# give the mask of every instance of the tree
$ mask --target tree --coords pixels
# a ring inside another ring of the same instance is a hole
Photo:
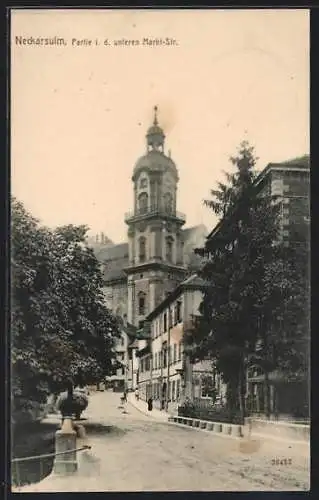
[[[118,323],[104,304],[102,279],[99,264],[92,251],[85,243],[86,227],[69,225],[52,230],[41,226],[38,221],[27,212],[21,203],[12,199],[12,228],[11,232],[12,250],[12,348],[13,400],[16,411],[32,406],[33,402],[41,403],[45,401],[48,392],[56,392],[74,385],[96,382],[112,370],[112,361],[115,357],[114,346],[115,340],[119,333]]]
[[[228,184],[219,183],[219,189],[211,191],[212,199],[204,201],[220,218],[218,229],[212,238],[208,239],[204,248],[197,251],[207,259],[200,273],[210,285],[205,293],[201,306],[201,316],[196,333],[192,340],[195,356],[202,357],[204,352],[216,360],[216,365],[228,387],[228,402],[231,410],[238,408],[244,417],[245,378],[247,358],[255,351],[261,317],[258,300],[264,285],[264,278],[267,266],[275,259],[274,242],[278,236],[278,207],[267,194],[260,195],[255,188],[255,181],[257,174],[255,167],[257,159],[254,154],[254,150],[246,141],[240,145],[237,156],[229,158],[237,170],[232,174],[226,174]]]

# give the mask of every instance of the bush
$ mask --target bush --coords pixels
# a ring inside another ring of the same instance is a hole
[[[223,407],[219,408],[212,406],[207,406],[205,407],[195,402],[187,402],[182,405],[178,407],[178,416],[193,418],[198,418],[198,419],[216,422],[237,424],[239,425],[243,425],[242,417],[237,413],[231,412],[227,409]]]
[[[74,391],[72,399],[71,412],[76,418],[80,418],[82,412],[87,408],[88,404],[88,397],[83,393],[78,392]],[[57,409],[61,412],[62,416],[69,416],[69,406],[68,393],[64,392],[59,395],[57,402]]]

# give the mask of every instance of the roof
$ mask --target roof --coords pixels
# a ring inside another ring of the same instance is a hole
[[[205,245],[206,240],[208,232],[206,226],[202,224],[186,228],[182,231],[184,242],[184,258],[185,266],[191,271],[197,271],[200,269],[202,261],[201,257],[194,252],[195,248],[201,247]]]
[[[145,318],[145,321],[150,321],[163,311],[167,306],[175,300],[186,290],[204,290],[209,283],[206,282],[196,274],[192,274],[192,275],[179,284],[155,309]]]
[[[207,233],[207,229],[205,225],[204,224],[200,224],[198,225],[186,228],[185,227],[182,231],[182,233],[186,239],[187,237],[187,239],[194,235],[198,234],[201,230],[203,233]]]
[[[151,150],[146,154],[140,157],[137,161],[134,167],[132,179],[134,181],[137,175],[141,170],[145,169],[149,169],[149,170],[162,172],[167,170],[169,168],[173,173],[176,179],[178,179],[178,174],[176,165],[170,157],[166,156],[163,152],[155,150]]]
[[[181,285],[185,287],[184,288],[189,286],[198,287],[204,287],[208,285],[208,283],[196,274],[193,274],[182,282]]]
[[[294,167],[310,168],[310,156],[308,155],[302,155],[304,156],[297,157],[283,162],[277,163],[271,163],[268,165],[285,167],[289,168]]]
[[[137,328],[133,325],[131,323],[127,322],[127,323],[122,325],[122,328],[127,335],[132,338],[136,338],[137,332]]]
[[[104,247],[101,249],[96,248],[95,253],[96,256],[99,261],[104,262],[110,260],[128,257],[128,243],[122,243],[120,244],[115,244],[108,246]]]
[[[126,280],[126,275],[123,270],[129,265],[128,243],[123,243],[121,244],[114,245],[101,249],[100,251],[96,250],[95,254],[98,260],[104,265],[103,272],[103,277],[105,281]]]

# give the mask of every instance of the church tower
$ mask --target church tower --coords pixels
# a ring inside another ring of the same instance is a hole
[[[147,150],[145,155],[138,159],[135,165],[132,178],[134,189],[134,211],[125,215],[125,221],[128,226],[129,256],[129,265],[125,270],[128,277],[128,321],[138,327],[145,318],[185,276],[186,271],[183,260],[183,254],[182,227],[185,222],[185,216],[176,211],[178,172],[175,164],[169,155],[165,155],[164,148],[165,135],[158,123],[157,114],[157,107],[155,107],[153,125],[147,130],[146,141]]]

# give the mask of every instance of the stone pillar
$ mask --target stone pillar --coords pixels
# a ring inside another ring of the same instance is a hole
[[[55,452],[58,453],[76,449],[76,432],[73,428],[72,421],[72,417],[65,417],[62,426],[61,430],[57,430],[55,437]],[[77,456],[75,450],[74,452],[58,455],[56,455],[53,469],[53,473],[59,475],[68,475],[76,472],[77,468]]]

